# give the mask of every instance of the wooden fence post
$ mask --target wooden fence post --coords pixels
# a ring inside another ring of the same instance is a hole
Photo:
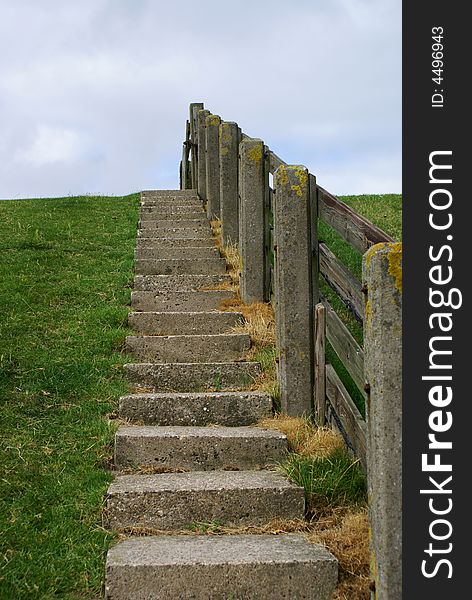
[[[239,173],[240,206],[239,221],[239,246],[241,257],[241,267],[240,290],[242,300],[247,303],[262,302],[266,301],[265,278],[265,235],[264,231],[265,223],[265,186],[266,180],[264,160],[264,144],[262,140],[244,137],[239,146],[239,154],[240,158]]]
[[[232,122],[222,122],[220,126],[219,135],[220,177],[220,212],[222,224],[222,239],[224,245],[233,244],[238,244],[239,240],[239,205],[238,182],[238,158],[240,135],[240,130],[237,124]]]
[[[190,187],[192,189],[197,189],[198,167],[198,148],[196,144],[197,124],[197,117],[198,111],[204,109],[204,104],[200,102],[196,103],[191,103],[189,107],[189,127],[190,125],[189,137],[191,145],[190,148],[191,153]]]
[[[310,215],[310,194],[307,168],[300,166],[280,166],[275,173],[274,182],[275,194],[275,226],[276,260],[275,287],[277,344],[279,359],[278,371],[282,410],[292,416],[309,416],[313,409],[313,375],[314,363],[313,340],[312,262]]]
[[[209,219],[220,219],[220,170],[219,147],[219,128],[221,121],[220,116],[209,114],[206,118],[206,187],[207,215]]]
[[[366,408],[367,430],[367,465],[369,500],[369,515],[371,531],[372,573],[375,585],[375,597],[384,600],[401,600],[402,596],[402,328],[402,244],[380,243],[372,247],[363,257],[363,281],[366,294],[364,329],[366,389],[368,390]]]
[[[206,202],[207,197],[206,194],[206,124],[206,117],[211,113],[207,110],[204,109],[197,112],[197,132],[198,154],[199,158],[197,166],[197,192],[202,202]]]
[[[181,189],[191,189],[191,181],[190,176],[191,166],[189,158],[190,150],[190,126],[189,121],[186,121],[186,135],[185,140],[183,144],[182,156],[180,178],[180,185]]]
[[[315,415],[316,423],[320,426],[326,425],[326,371],[325,350],[326,328],[326,310],[323,304],[320,303],[315,306],[315,334],[314,357],[314,393]]]

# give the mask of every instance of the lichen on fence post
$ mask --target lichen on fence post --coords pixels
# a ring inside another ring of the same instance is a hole
[[[197,111],[197,133],[196,133],[198,148],[198,154],[199,158],[197,166],[197,192],[202,202],[206,201],[206,144],[206,118],[210,113],[207,109]]]
[[[242,300],[247,303],[258,302],[264,302],[267,298],[265,286],[265,236],[264,232],[265,220],[265,193],[266,177],[264,161],[264,144],[262,140],[245,137],[239,145],[240,162],[239,172],[240,211],[239,216],[239,246],[241,258],[241,267],[240,290]]]
[[[209,219],[220,219],[220,170],[219,147],[219,129],[221,121],[220,117],[209,113],[206,117],[206,187],[207,215]]]
[[[223,122],[220,124],[219,135],[220,175],[220,215],[222,223],[222,239],[224,245],[234,244],[238,244],[239,238],[239,207],[238,184],[238,158],[240,135],[240,130],[236,122]]]
[[[307,168],[299,166],[280,166],[275,173],[274,182],[275,194],[275,242],[276,246],[275,275],[276,320],[277,346],[279,360],[278,369],[282,410],[290,415],[297,416],[309,415],[313,409],[313,375],[314,363],[313,340],[312,260],[310,216],[310,189]]]
[[[372,574],[375,585],[374,598],[384,600],[401,600],[402,594],[402,348],[402,244],[380,243],[368,250],[363,259],[363,281],[366,296],[364,330],[366,387],[368,391],[366,409],[367,431],[367,463],[369,498],[369,515],[371,531]]]

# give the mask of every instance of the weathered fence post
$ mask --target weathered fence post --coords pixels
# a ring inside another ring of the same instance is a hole
[[[180,185],[181,189],[191,189],[191,175],[190,177],[191,166],[189,157],[190,155],[190,126],[189,121],[186,121],[186,135],[184,143],[183,142],[182,159],[180,169]]]
[[[210,114],[209,110],[199,110],[197,114],[197,132],[198,154],[199,158],[197,168],[197,192],[202,202],[205,202],[207,197],[206,194],[206,117]]]
[[[281,166],[276,170],[274,179],[275,197],[275,234],[276,252],[275,287],[277,344],[279,359],[278,370],[282,410],[292,416],[308,416],[313,410],[313,371],[314,365],[313,342],[312,259],[310,216],[310,194],[307,168],[300,166]]]
[[[209,219],[220,219],[220,178],[219,139],[219,128],[221,121],[220,116],[209,114],[206,118],[206,187],[207,215]]]
[[[325,359],[326,321],[326,310],[323,304],[320,303],[315,306],[315,317],[314,321],[315,329],[314,362],[314,395],[315,417],[316,423],[320,426],[324,426],[326,422],[326,363]]]
[[[373,598],[381,600],[401,600],[402,594],[402,376],[402,244],[381,243],[374,246],[363,256],[363,280],[366,297],[364,329],[366,387],[368,391],[366,409],[367,429],[367,464],[369,499],[369,515],[371,531],[372,573],[375,585]]]
[[[189,109],[190,140],[191,160],[190,164],[191,168],[190,179],[191,189],[197,189],[198,165],[198,148],[196,144],[197,122],[197,117],[198,111],[204,109],[204,104],[200,102],[196,103],[191,103]]]
[[[241,267],[240,290],[242,300],[247,303],[266,301],[265,278],[265,236],[264,232],[265,220],[265,191],[266,177],[264,165],[264,144],[262,140],[245,137],[239,145],[239,153],[240,157],[239,172],[240,205],[239,220],[239,246],[241,257]]]
[[[240,135],[240,130],[237,124],[232,122],[223,122],[220,124],[219,139],[220,169],[220,213],[222,224],[222,237],[224,245],[233,244],[238,244],[239,238],[239,205],[238,182],[238,158]]]

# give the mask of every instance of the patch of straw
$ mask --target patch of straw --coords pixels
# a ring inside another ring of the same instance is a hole
[[[367,510],[346,513],[340,523],[332,527],[321,530],[316,530],[308,534],[308,539],[312,542],[320,543],[326,546],[331,553],[336,557],[339,563],[339,582],[332,600],[369,600],[370,596],[369,586],[370,582],[370,559],[368,535],[368,525]]]
[[[330,455],[335,450],[345,447],[341,436],[329,428],[325,427],[318,427],[306,419],[298,417],[293,417],[280,413],[274,417],[261,420],[258,424],[258,426],[271,429],[275,429],[284,433],[287,437],[289,450],[306,457],[315,458],[324,458]]]

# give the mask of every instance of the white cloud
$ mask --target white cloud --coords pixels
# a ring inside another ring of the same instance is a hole
[[[15,160],[19,163],[29,163],[34,166],[41,166],[52,163],[71,163],[79,160],[83,157],[85,150],[80,134],[75,131],[64,129],[56,128],[40,124],[32,141],[27,147],[19,148],[15,155]]]
[[[3,0],[0,6],[0,197],[59,195],[67,193],[122,193],[151,187],[175,187],[189,102],[202,100],[212,110],[228,120],[236,121],[251,135],[262,138],[287,161],[307,164],[333,193],[349,193],[377,191],[391,192],[401,190],[400,154],[401,134],[401,6],[399,0],[296,0],[289,5],[281,0],[242,1],[230,3],[202,0],[198,4],[189,0],[83,0],[79,3],[56,0]]]

